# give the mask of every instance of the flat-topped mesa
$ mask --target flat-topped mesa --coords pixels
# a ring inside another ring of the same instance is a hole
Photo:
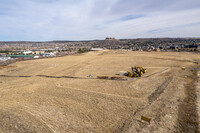
[[[117,40],[117,39],[109,37],[108,37],[104,40]]]

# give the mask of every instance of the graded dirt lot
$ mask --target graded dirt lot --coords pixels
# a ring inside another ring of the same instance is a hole
[[[197,106],[199,99],[196,92],[198,79],[197,74],[200,61],[200,54],[196,53],[176,52],[144,52],[122,51],[110,51],[91,52],[83,54],[56,58],[42,59],[16,62],[5,67],[0,67],[0,132],[56,132],[122,132],[181,132],[198,132],[199,128],[199,111]],[[124,77],[120,80],[98,79],[97,76],[119,77],[119,71],[130,71],[132,66],[141,66],[149,70],[140,78],[130,78]],[[152,119],[150,124],[141,120],[141,115]],[[186,67],[186,70],[182,70],[181,67]],[[88,75],[93,75],[93,77],[88,77]]]

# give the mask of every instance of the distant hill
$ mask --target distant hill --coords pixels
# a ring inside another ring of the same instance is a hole
[[[1,50],[8,49],[31,49],[46,48],[65,47],[77,47],[75,48],[85,47],[89,48],[90,47],[97,47],[115,49],[125,48],[130,48],[144,46],[152,46],[156,47],[163,46],[175,46],[173,45],[184,47],[182,46],[189,45],[194,45],[199,46],[200,44],[200,38],[147,38],[127,39],[119,39],[111,38],[107,38],[104,40],[90,40],[78,41],[60,40],[48,41],[42,42],[22,41],[0,41],[0,48]]]

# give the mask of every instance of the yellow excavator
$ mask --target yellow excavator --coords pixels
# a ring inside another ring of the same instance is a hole
[[[140,67],[135,66],[131,68],[132,70],[132,72],[128,72],[126,76],[131,77],[141,77],[141,75],[145,73],[147,70],[145,68],[141,67]]]

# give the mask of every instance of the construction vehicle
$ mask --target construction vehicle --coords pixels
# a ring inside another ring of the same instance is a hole
[[[135,67],[138,69],[143,73],[144,73],[148,70],[142,67]]]
[[[142,67],[140,67],[134,66],[136,67],[132,67],[132,72],[128,72],[125,76],[132,77],[142,77],[140,76],[146,72],[146,71],[147,70]]]

